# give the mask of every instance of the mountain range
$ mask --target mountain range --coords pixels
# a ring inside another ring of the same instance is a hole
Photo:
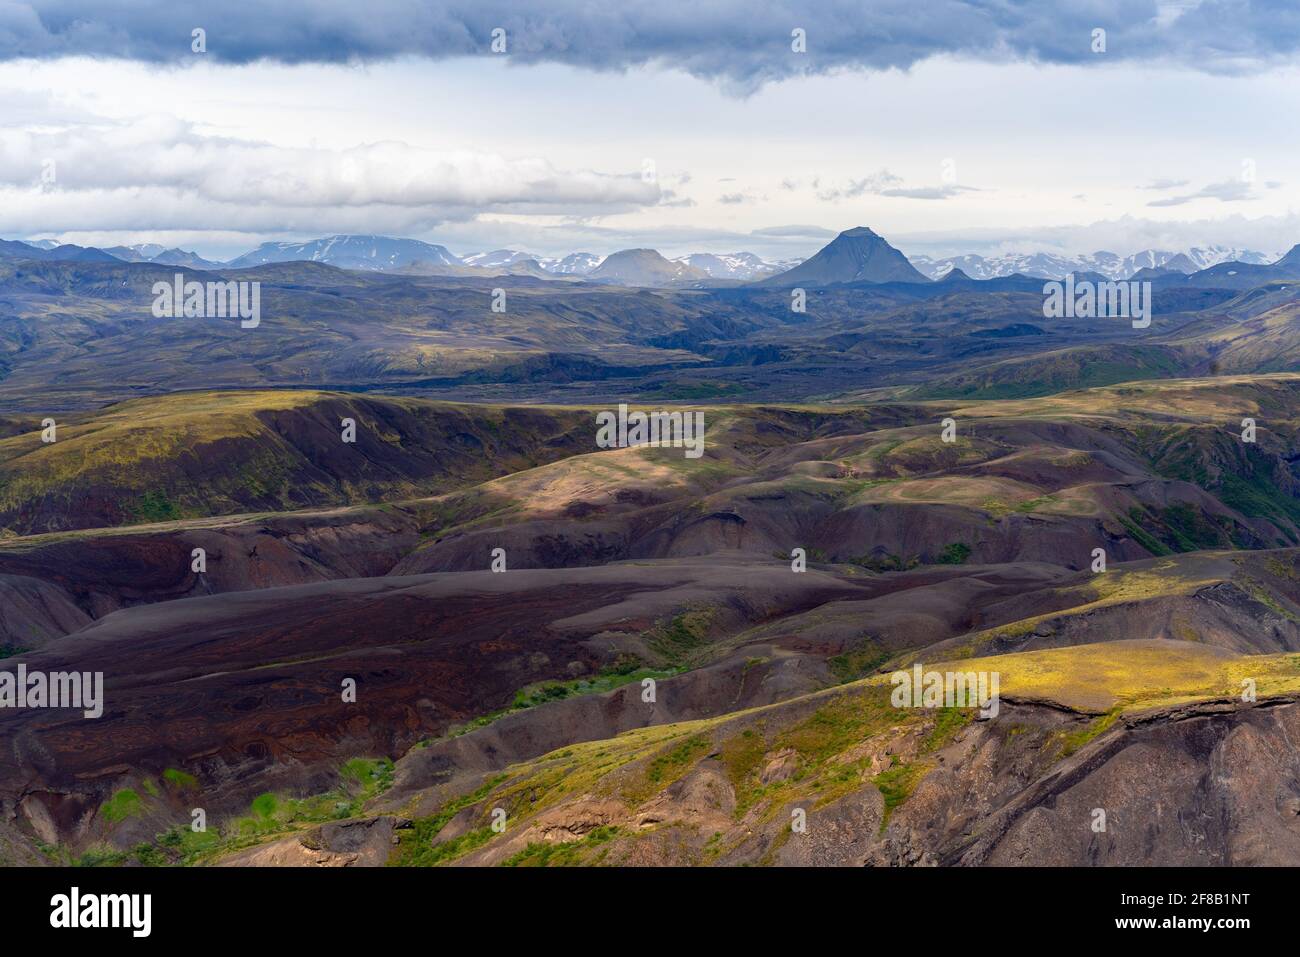
[[[147,262],[162,265],[170,265],[196,269],[208,269],[219,268],[224,264],[218,261],[206,259],[193,252],[186,251],[176,247],[166,248],[159,244],[135,244],[137,245],[108,247],[103,251],[116,258],[128,262]]]
[[[342,268],[375,271],[394,270],[417,263],[430,263],[436,265],[463,265],[462,261],[449,252],[446,247],[414,240],[365,235],[339,235],[302,243],[265,243],[253,250],[230,261],[227,265],[237,268],[292,261],[322,262]]]
[[[1215,245],[1178,251],[1148,249],[1126,256],[1104,251],[1075,256],[1066,256],[1047,253],[1006,253],[988,257],[972,254],[943,258],[916,255],[909,257],[912,265],[931,279],[941,278],[956,267],[973,279],[992,279],[1017,274],[1041,278],[1058,279],[1069,273],[1094,272],[1113,280],[1130,278],[1143,268],[1170,270],[1188,274],[1230,261],[1264,265],[1278,258],[1257,251]]]
[[[1217,245],[1197,246],[1182,250],[1144,250],[1125,256],[1107,251],[1072,256],[1049,253],[1006,253],[990,256],[971,254],[937,258],[921,254],[906,256],[865,226],[845,231],[809,260],[767,260],[751,252],[719,253],[702,252],[669,258],[652,249],[622,250],[605,257],[584,250],[555,258],[507,248],[457,256],[445,246],[411,239],[371,235],[337,235],[299,243],[269,242],[226,262],[209,259],[191,251],[152,243],[96,248],[44,241],[0,241],[0,258],[83,262],[116,260],[200,269],[241,268],[297,261],[316,262],[353,270],[435,276],[508,276],[558,277],[634,286],[656,287],[765,281],[777,285],[816,285],[831,282],[922,282],[946,277],[956,269],[958,277],[981,280],[1019,276],[1056,280],[1070,273],[1093,273],[1108,279],[1146,278],[1171,273],[1190,275],[1230,262],[1262,267],[1275,261],[1278,256],[1249,249]]]

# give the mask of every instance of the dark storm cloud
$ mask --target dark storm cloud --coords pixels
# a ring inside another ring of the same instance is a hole
[[[789,75],[839,70],[905,68],[939,53],[999,61],[1019,59],[1058,63],[1096,63],[1119,60],[1178,63],[1201,71],[1251,71],[1293,56],[1300,44],[1300,9],[1290,2],[1102,0],[1086,3],[877,0],[830,0],[820,3],[719,0],[709,5],[636,0],[605,4],[566,0],[524,5],[517,0],[365,0],[286,0],[282,2],[146,0],[110,7],[99,0],[0,0],[0,59],[78,54],[156,62],[192,62],[191,30],[206,29],[208,59],[238,64],[263,59],[287,63],[365,62],[408,55],[432,58],[489,55],[493,28],[507,30],[509,56],[516,62],[558,62],[596,70],[618,70],[647,63],[678,68],[741,92]],[[807,54],[791,52],[791,30],[806,30]],[[1092,53],[1094,27],[1106,30],[1106,53]]]

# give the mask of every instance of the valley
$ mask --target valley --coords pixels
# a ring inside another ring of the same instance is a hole
[[[1284,734],[1300,687],[1300,507],[1296,503],[1300,374],[1280,373],[1127,383],[1033,398],[695,406],[707,427],[700,459],[673,448],[597,448],[596,408],[464,405],[326,391],[182,393],[70,415],[52,446],[21,430],[0,443],[8,530],[0,542],[0,647],[29,669],[103,672],[108,709],[93,723],[56,711],[0,712],[10,749],[0,764],[1,841],[7,860],[264,864],[801,863],[833,864],[1136,863],[1144,852],[1120,831],[1102,845],[1043,838],[1042,800],[1063,814],[1159,740],[1173,762],[1162,786],[1181,790],[1175,740],[1193,725],[1231,749]],[[901,715],[887,706],[887,673],[914,664],[1001,672],[1002,711],[989,723],[959,709]],[[1285,801],[1272,811],[1232,791],[1197,799],[1243,802],[1231,828],[1204,835],[1205,861],[1255,864],[1285,859],[1290,845],[1260,838],[1287,824]],[[199,840],[183,828],[198,794],[214,828]],[[789,831],[791,808],[806,812],[819,838],[804,843]],[[360,423],[355,447],[340,446],[336,423],[349,414]],[[1232,703],[1245,677],[1257,683],[1256,704]],[[1253,447],[1236,434],[1245,416],[1261,424]],[[1170,791],[1132,793],[1128,815]],[[485,823],[500,807],[511,822],[499,836]],[[943,442],[941,420],[958,422],[956,442]],[[494,549],[508,557],[504,575],[490,570]],[[348,679],[357,683],[354,704],[339,698]],[[1167,861],[1185,860],[1170,835]],[[198,492],[190,462],[205,463]]]

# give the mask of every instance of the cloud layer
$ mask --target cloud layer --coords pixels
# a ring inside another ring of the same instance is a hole
[[[0,128],[0,231],[47,230],[114,228],[212,228],[274,231],[310,227],[352,232],[420,228],[488,213],[575,216],[612,214],[675,201],[672,193],[637,172],[616,174],[560,169],[540,158],[508,158],[487,152],[436,152],[397,142],[365,144],[348,149],[283,148],[258,142],[199,134],[191,124],[166,116],[148,116],[129,123],[82,125],[52,132]]]
[[[527,8],[514,0],[283,0],[274,4],[249,0],[198,0],[185,4],[153,0],[109,7],[98,0],[0,0],[0,60],[84,55],[166,63],[192,62],[197,55],[231,64],[267,60],[290,64],[363,62],[403,57],[492,56],[492,30],[505,29],[506,55],[519,63],[556,62],[596,70],[619,70],[650,64],[683,70],[744,92],[768,81],[805,73],[904,68],[940,54],[1003,61],[1014,59],[1070,64],[1111,60],[1170,62],[1201,71],[1250,72],[1292,57],[1300,47],[1300,9],[1288,0],[1099,0],[1089,3],[1051,2],[1015,3],[932,0],[919,9],[914,0],[829,0],[812,5],[770,0],[717,0],[708,4],[666,4],[658,0],[626,0],[601,5],[584,0],[553,0]],[[206,30],[206,54],[192,53],[192,30]],[[806,53],[793,52],[792,30],[806,31]],[[1105,30],[1105,53],[1095,52],[1095,29]]]

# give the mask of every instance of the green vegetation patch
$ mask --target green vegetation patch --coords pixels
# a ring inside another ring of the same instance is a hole
[[[726,776],[734,788],[739,788],[759,767],[768,748],[764,734],[757,729],[747,729],[723,742],[720,752],[720,757]]]
[[[964,564],[971,555],[972,549],[968,544],[961,542],[957,542],[948,544],[934,561],[938,564],[950,564],[957,565]]]
[[[884,799],[884,810],[881,823],[881,832],[885,830],[889,819],[895,809],[907,801],[928,769],[924,764],[897,762],[894,765],[876,775],[873,781]]]
[[[655,384],[644,389],[640,394],[670,401],[706,401],[719,398],[734,397],[748,391],[744,386],[733,382],[720,382],[693,380],[674,380],[674,381]]]
[[[249,814],[221,826],[195,833],[189,825],[179,825],[126,852],[94,847],[76,859],[59,862],[79,866],[119,866],[133,862],[150,866],[197,864],[308,825],[358,816],[366,802],[390,786],[395,765],[387,758],[349,760],[341,769],[342,785],[323,794],[299,798],[287,797],[271,793],[261,794],[251,802]],[[99,810],[107,821],[116,823],[144,812],[144,801],[134,789],[119,789]],[[169,767],[160,775],[166,787],[177,792],[197,789],[197,778],[179,769]],[[157,783],[149,778],[141,785],[149,794],[159,796]]]
[[[135,521],[143,523],[165,522],[178,520],[183,517],[181,508],[167,497],[165,493],[154,491],[150,491],[142,495],[131,509],[132,516]]]
[[[643,782],[629,791],[628,796],[633,803],[637,803],[662,790],[684,776],[695,761],[709,752],[712,743],[703,735],[694,735],[655,756],[646,767]]]
[[[947,545],[934,557],[913,556],[905,557],[891,553],[872,553],[849,559],[849,563],[880,573],[912,570],[923,564],[949,564],[956,565],[966,563],[972,552],[971,546],[962,542],[955,542]]]
[[[435,866],[450,860],[486,842],[493,835],[489,825],[479,828],[455,840],[434,844],[436,837],[451,819],[464,809],[480,802],[506,779],[506,775],[499,775],[485,783],[475,791],[449,802],[429,817],[414,819],[411,828],[398,831],[398,843],[387,863],[391,866]]]
[[[871,554],[849,559],[850,563],[881,573],[910,570],[918,566],[921,560],[917,557],[906,558],[890,553],[884,554]]]
[[[1062,732],[1059,737],[1060,750],[1059,755],[1063,758],[1073,754],[1085,745],[1108,729],[1118,718],[1121,712],[1121,707],[1117,706],[1092,720],[1083,728],[1072,732]]]
[[[339,787],[325,793],[299,798],[268,792],[258,796],[251,802],[250,813],[233,821],[226,829],[223,850],[231,850],[258,843],[270,836],[298,829],[304,825],[347,819],[360,814],[366,802],[384,791],[391,783],[394,766],[392,760],[385,758],[369,759],[359,758],[348,762],[339,770],[342,781]]]
[[[196,777],[182,770],[174,768],[167,768],[161,773],[164,782],[174,788],[180,790],[196,790],[199,785]]]
[[[842,684],[857,680],[873,672],[891,658],[891,653],[883,649],[872,639],[864,638],[842,653],[828,659],[827,664],[837,681]]]
[[[137,816],[143,812],[143,800],[135,790],[129,788],[125,788],[115,792],[100,808],[100,814],[107,821],[111,823],[118,823],[130,817]]]
[[[1131,537],[1150,553],[1157,556],[1169,555],[1171,550],[1156,539],[1142,528],[1139,522],[1145,521],[1148,517],[1144,510],[1136,507],[1130,510],[1130,516],[1118,515],[1118,519]]]
[[[597,826],[577,841],[559,843],[545,842],[534,842],[502,863],[504,867],[520,867],[572,866],[596,863],[591,852],[607,844],[620,834],[618,826]]]
[[[1276,614],[1290,621],[1296,621],[1300,619],[1277,600],[1272,593],[1259,582],[1248,576],[1242,575],[1236,581],[1242,585],[1251,597],[1267,607]]]
[[[590,694],[602,694],[627,684],[642,681],[647,678],[662,679],[680,673],[679,669],[657,669],[646,667],[636,655],[624,654],[612,665],[593,677],[572,679],[565,681],[546,681],[530,685],[518,690],[511,704],[507,707],[482,715],[449,730],[449,736],[456,737],[489,725],[507,715],[552,702]]]
[[[683,612],[666,622],[659,623],[647,636],[647,642],[650,648],[670,666],[681,667],[693,653],[707,643],[709,630],[715,617],[715,610],[706,608]]]
[[[1293,498],[1264,475],[1257,474],[1242,476],[1226,472],[1220,477],[1221,487],[1218,492],[1221,502],[1248,517],[1268,519],[1284,529],[1291,525],[1300,525],[1300,503]]]
[[[936,751],[947,745],[958,732],[972,721],[977,709],[967,708],[946,707],[936,710],[935,723],[923,741],[922,750],[926,752]]]

